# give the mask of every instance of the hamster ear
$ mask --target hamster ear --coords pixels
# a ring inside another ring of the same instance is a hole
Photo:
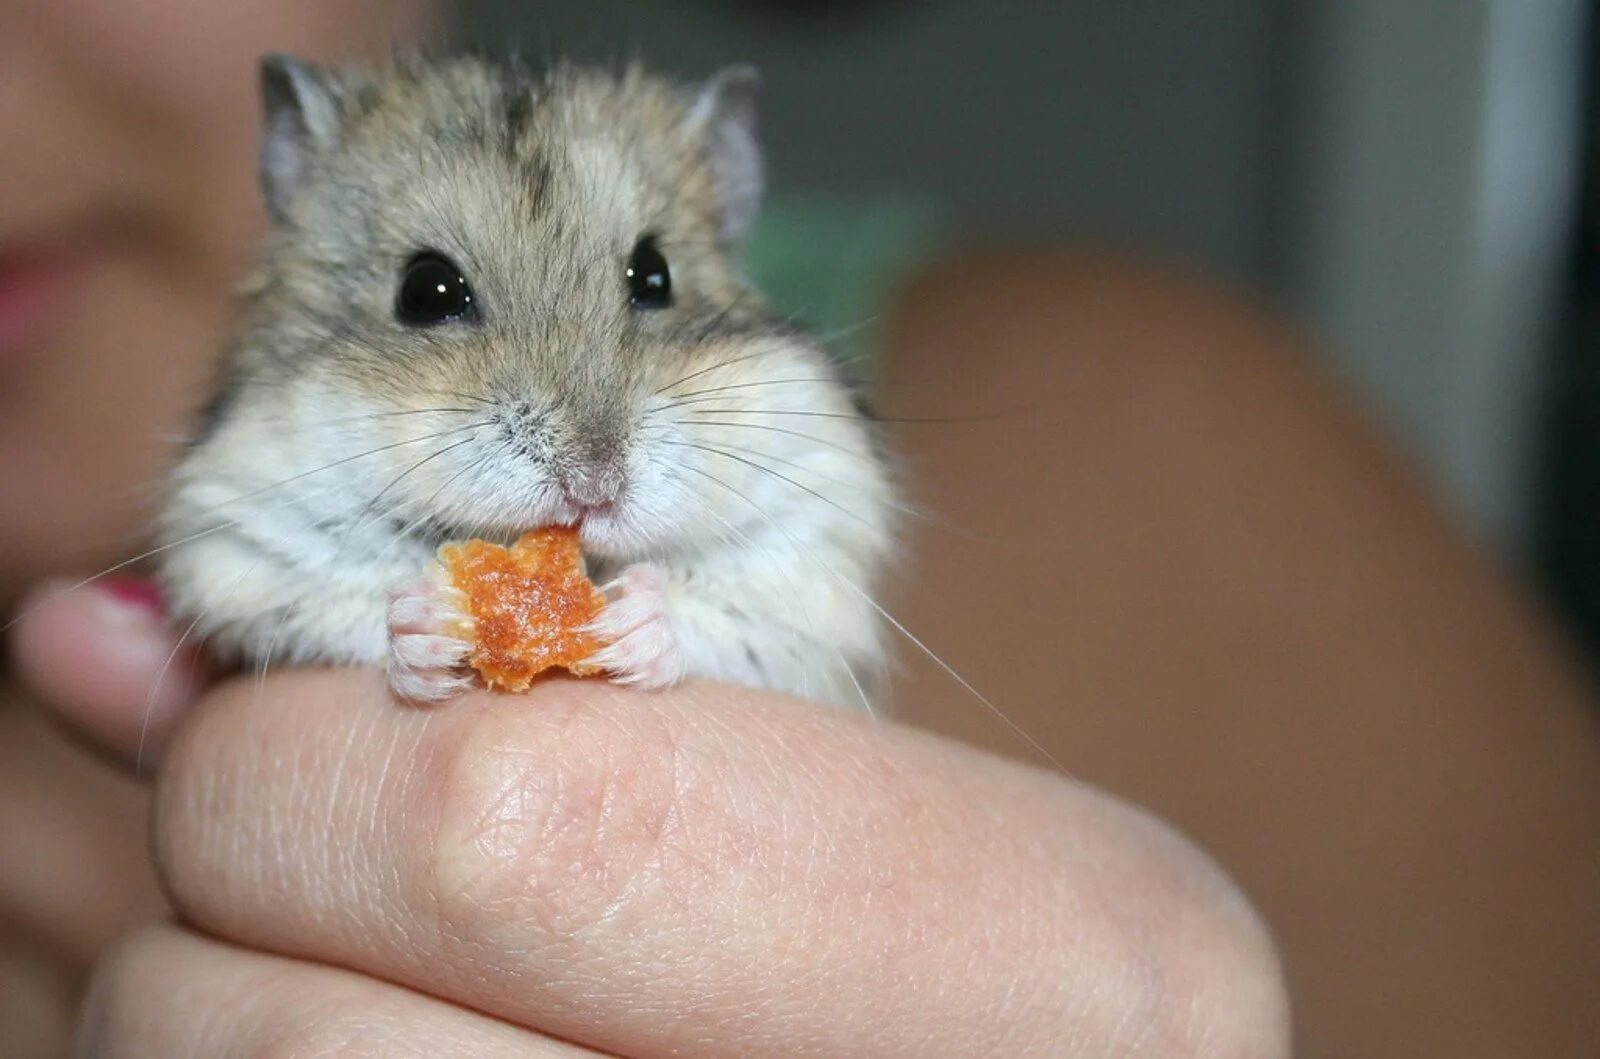
[[[689,114],[688,125],[705,140],[715,191],[720,201],[723,238],[735,242],[747,232],[759,209],[764,183],[764,165],[757,133],[760,89],[759,75],[753,67],[742,65],[723,69],[708,81]]]
[[[339,99],[333,82],[322,70],[287,55],[269,54],[260,61],[260,76],[265,125],[259,162],[262,191],[269,213],[277,220],[285,219],[287,203],[295,196],[304,183],[311,159],[337,142],[339,127]]]

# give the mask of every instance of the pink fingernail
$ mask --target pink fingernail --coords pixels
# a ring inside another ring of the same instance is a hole
[[[163,620],[167,614],[165,602],[158,586],[153,581],[131,578],[109,578],[101,583],[101,590],[126,606],[142,610]]]

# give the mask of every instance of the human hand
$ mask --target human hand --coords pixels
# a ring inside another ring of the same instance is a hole
[[[372,672],[295,671],[220,685],[168,736],[167,713],[147,733],[147,753],[161,756],[155,814],[155,855],[183,924],[143,931],[103,965],[83,1024],[89,1055],[204,1055],[277,1048],[301,1054],[629,1055],[1279,1055],[1287,1050],[1282,984],[1269,943],[1238,892],[1196,851],[1150,817],[1078,784],[931,737],[751,691],[701,684],[646,695],[595,682],[553,681],[522,697],[480,694],[428,711],[394,706]],[[135,727],[124,718],[98,730],[123,751]],[[110,695],[79,721],[117,719]],[[49,638],[25,640],[47,660]]]
[[[117,939],[168,914],[151,865],[145,825],[149,811],[149,791],[126,772],[91,752],[6,680],[14,670],[0,661],[0,1055],[40,1058],[67,1054],[75,1013],[91,967]],[[71,609],[101,618],[109,629],[135,627],[146,618],[143,607],[126,607],[110,594],[94,599],[78,598]],[[134,692],[130,684],[123,697],[131,701]]]

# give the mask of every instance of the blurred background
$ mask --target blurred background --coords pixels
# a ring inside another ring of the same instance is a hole
[[[827,203],[840,220],[835,255],[870,232],[880,246],[925,246],[931,232],[1066,238],[1135,249],[1232,282],[1268,300],[1313,337],[1335,371],[1363,394],[1392,437],[1422,465],[1441,497],[1473,532],[1552,596],[1591,649],[1600,638],[1600,379],[1590,167],[1592,35],[1589,6],[1579,0],[1053,0],[867,0],[766,3],[755,0],[593,0],[583,3],[471,0],[458,9],[465,36],[490,50],[568,54],[612,63],[636,56],[663,70],[697,78],[736,58],[756,63],[766,76],[765,132],[777,211],[801,201],[813,220]]]
[[[895,707],[908,722],[1034,761],[1046,745],[1080,777],[1173,821],[1237,877],[1280,941],[1307,1056],[1595,1055],[1600,942],[1600,776],[1594,691],[1534,609],[1449,529],[1318,376],[1341,378],[1463,527],[1545,598],[1600,660],[1600,139],[1594,6],[1578,0],[509,0],[27,0],[0,3],[0,270],[67,277],[77,306],[0,340],[0,606],[46,572],[78,576],[125,556],[122,533],[140,540],[180,423],[205,401],[236,308],[235,283],[257,248],[258,55],[282,49],[325,60],[437,37],[434,17],[483,51],[647,65],[694,80],[739,60],[761,68],[771,194],[749,251],[756,277],[783,309],[805,318],[924,422],[892,429],[917,502],[937,516],[906,530],[910,559],[887,601],[994,709],[902,642]],[[59,1055],[85,973],[109,942],[166,910],[147,860],[144,789],[83,752],[0,665],[0,1054]],[[7,1053],[21,1022],[37,1043]],[[13,988],[19,966],[42,986]]]
[[[1600,172],[1595,171],[1597,41],[1591,4],[1575,0],[661,0],[470,0],[456,9],[461,30],[480,47],[617,63],[633,58],[692,79],[741,59],[761,68],[772,191],[750,263],[781,308],[805,315],[849,357],[889,348],[875,324],[888,284],[966,240],[1084,247],[1088,269],[1134,253],[1228,285],[1295,325],[1467,531],[1548,600],[1593,662],[1600,656]],[[1167,434],[1153,419],[1194,409],[1169,394],[1131,395],[1089,382],[1092,398],[1054,402],[1046,417],[1135,423],[1097,453],[1077,450],[1084,432],[1002,425],[1057,446],[1034,465],[973,465],[973,454],[1016,450],[937,426],[896,439],[913,466],[913,499],[967,526],[1033,542],[1020,554],[914,532],[910,567],[932,592],[897,605],[920,636],[1084,777],[1164,814],[1200,840],[1247,887],[1282,943],[1306,1055],[1571,1054],[1581,1021],[1561,982],[1593,978],[1594,865],[1553,818],[1588,821],[1576,784],[1538,802],[1539,778],[1564,776],[1558,744],[1586,745],[1581,727],[1545,742],[1517,734],[1572,701],[1549,683],[1504,681],[1489,656],[1522,673],[1518,640],[1461,568],[1437,584],[1426,547],[1449,548],[1353,510],[1375,493],[1335,486],[1286,424],[1240,435],[1284,453],[1235,452],[1195,414]],[[903,643],[910,678],[895,689],[918,723],[1023,757],[1028,748]],[[987,411],[982,401],[1039,383],[986,380],[996,363],[1022,364],[973,331],[961,358],[935,362],[953,381],[919,387],[932,415]],[[1125,352],[1074,344],[1141,340],[1140,324],[1070,330],[1076,319],[1117,319],[1081,286],[1039,355],[1068,358],[1055,377],[1083,381]],[[1214,318],[1194,318],[1192,348],[1167,316],[1144,341],[1249,383],[1218,351]],[[1201,497],[1187,493],[1171,452],[1191,443],[1218,456]],[[1206,400],[1266,423],[1282,390]],[[1217,550],[1207,511],[1237,504],[1237,552]],[[1380,527],[1395,532],[1394,551],[1348,537]],[[1204,370],[1170,376],[1206,395]]]

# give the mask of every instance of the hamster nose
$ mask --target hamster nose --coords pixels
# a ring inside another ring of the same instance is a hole
[[[558,477],[564,498],[571,506],[585,511],[605,510],[614,506],[622,491],[622,475],[613,471],[596,471],[581,469],[562,470]]]

